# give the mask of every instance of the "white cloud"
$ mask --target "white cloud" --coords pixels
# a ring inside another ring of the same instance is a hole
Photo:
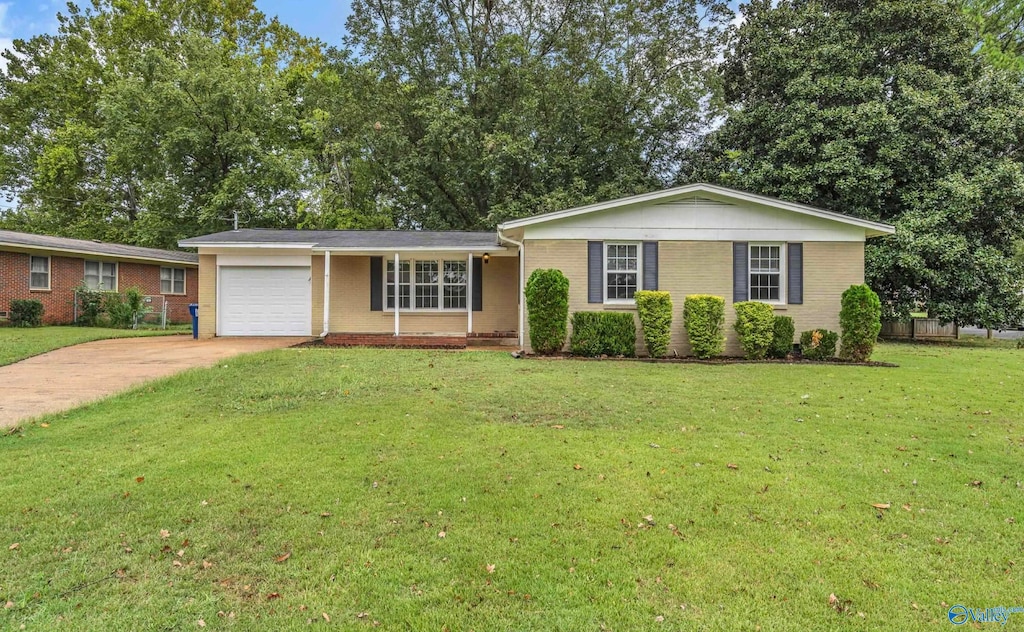
[[[13,40],[11,30],[7,18],[7,14],[11,4],[8,2],[0,2],[0,51],[5,50],[13,50]],[[0,72],[6,71],[7,62],[6,58],[0,57]]]

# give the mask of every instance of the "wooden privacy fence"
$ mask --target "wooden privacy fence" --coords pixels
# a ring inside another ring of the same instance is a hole
[[[895,339],[957,339],[957,326],[952,323],[944,325],[937,319],[923,318],[915,318],[908,322],[886,322],[882,323],[881,337]]]

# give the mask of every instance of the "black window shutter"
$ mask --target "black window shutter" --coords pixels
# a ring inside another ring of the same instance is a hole
[[[370,257],[370,311],[383,311],[383,257]]]
[[[787,246],[787,275],[788,279],[787,300],[789,304],[803,304],[803,243],[789,243]]]
[[[604,296],[603,275],[604,245],[602,241],[590,241],[588,244],[588,303],[603,303]]]
[[[749,250],[747,242],[733,242],[733,303],[749,300],[749,273],[748,262]]]
[[[474,257],[472,264],[472,311],[483,311],[483,262],[481,257]]]
[[[643,290],[658,290],[658,242],[643,242]]]

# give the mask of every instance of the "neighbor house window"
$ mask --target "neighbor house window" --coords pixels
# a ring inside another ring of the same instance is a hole
[[[398,283],[399,305],[401,309],[408,309],[410,306],[410,261],[401,261],[399,264]],[[387,304],[387,309],[394,309],[395,305],[395,265],[394,261],[388,261],[387,266],[386,290]]]
[[[466,261],[454,260],[415,260],[417,261],[399,261],[398,286],[399,308],[414,311],[466,310],[468,303],[468,269]],[[390,310],[395,308],[395,265],[393,259],[387,262],[385,285],[386,308]]]
[[[30,290],[50,290],[50,258],[45,256],[30,256]]]
[[[638,289],[639,270],[639,244],[634,243],[626,244],[607,243],[605,255],[605,297],[607,301],[633,301],[635,293]]]
[[[782,247],[778,245],[749,245],[749,299],[754,301],[777,302],[782,302],[781,286],[782,270]]]
[[[117,291],[117,264],[115,263],[96,261],[85,261],[85,273],[84,282],[87,287],[94,290],[113,291]]]
[[[160,267],[161,291],[162,294],[185,294],[185,268]]]

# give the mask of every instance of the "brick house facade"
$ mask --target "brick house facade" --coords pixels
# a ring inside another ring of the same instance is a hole
[[[41,301],[44,307],[44,324],[68,324],[74,321],[74,289],[85,281],[87,260],[95,272],[102,263],[105,273],[116,265],[116,289],[122,292],[131,287],[139,287],[145,295],[154,297],[153,308],[159,310],[161,301],[166,301],[168,322],[189,322],[188,304],[198,301],[198,257],[187,253],[92,242],[0,231],[0,323],[9,312],[11,300],[32,299]],[[39,271],[33,276],[33,257]],[[184,288],[180,287],[183,276]]]

